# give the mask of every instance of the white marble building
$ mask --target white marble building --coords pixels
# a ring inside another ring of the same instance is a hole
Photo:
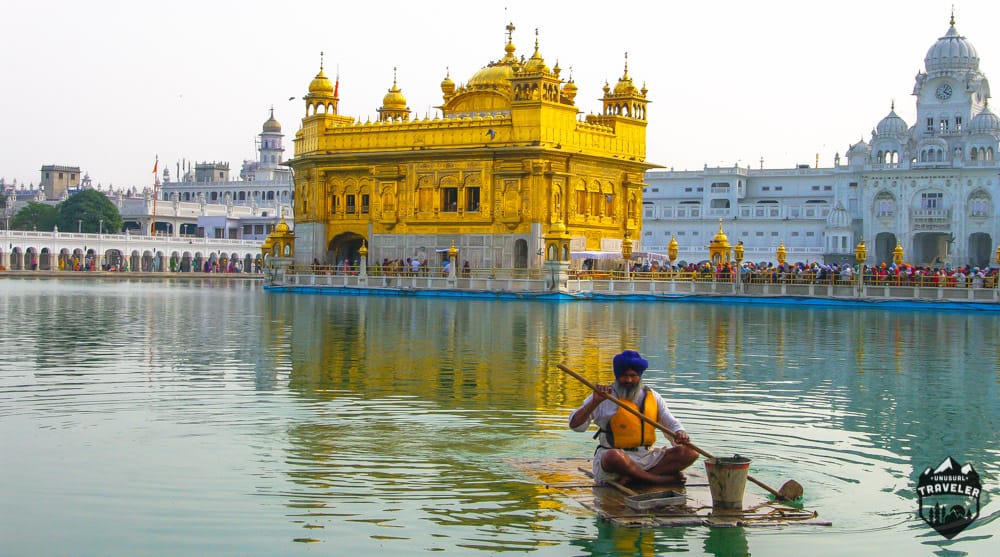
[[[680,244],[679,259],[692,262],[708,259],[708,243],[722,226],[731,244],[743,241],[747,261],[775,261],[778,245],[785,245],[788,262],[854,262],[854,246],[863,238],[868,248],[868,264],[890,262],[897,243],[903,247],[906,263],[939,266],[991,266],[1000,233],[996,202],[1000,189],[1000,163],[997,159],[1000,119],[989,109],[990,85],[979,69],[980,57],[971,42],[958,33],[953,17],[947,32],[930,47],[924,59],[925,70],[917,74],[912,93],[916,98],[916,123],[907,123],[896,114],[894,105],[873,130],[870,139],[850,145],[843,160],[838,153],[830,167],[804,165],[791,169],[754,169],[747,167],[706,167],[699,171],[656,170],[647,172],[641,249],[665,254],[672,237]]]
[[[235,232],[240,239],[253,237],[263,240],[283,216],[290,226],[293,221],[292,203],[294,187],[291,169],[282,165],[284,152],[281,124],[276,120],[272,109],[257,139],[258,160],[243,160],[239,180],[230,179],[228,163],[209,162],[197,163],[192,170],[190,163],[176,163],[176,175],[180,178],[172,180],[169,168],[164,168],[157,198],[158,203],[173,206],[195,204],[201,207],[221,206],[229,208],[225,211],[206,212],[197,225],[209,236],[218,235],[220,230],[228,236]]]

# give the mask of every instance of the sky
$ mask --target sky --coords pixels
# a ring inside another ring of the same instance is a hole
[[[911,126],[916,114],[912,86],[928,49],[945,33],[954,8],[957,29],[977,48],[986,78],[1000,79],[1000,2],[981,0],[700,1],[566,2],[464,0],[351,2],[299,0],[270,1],[175,0],[170,2],[37,0],[5,6],[0,65],[3,147],[0,151],[0,178],[37,184],[42,164],[76,165],[104,188],[151,187],[155,157],[175,173],[178,161],[228,162],[235,178],[243,160],[256,158],[254,141],[271,108],[283,128],[287,159],[293,156],[292,140],[305,111],[303,98],[323,56],[326,75],[340,78],[340,114],[373,121],[394,75],[414,114],[433,116],[442,99],[440,83],[447,73],[459,84],[504,54],[506,21],[513,22],[516,55],[532,56],[537,28],[540,52],[550,67],[557,63],[578,85],[577,107],[584,113],[599,113],[603,85],[621,77],[628,52],[628,70],[634,81],[648,87],[647,161],[678,170],[731,165],[786,169],[798,164],[831,166],[835,152],[843,155],[850,144],[866,138],[895,102],[897,113]]]

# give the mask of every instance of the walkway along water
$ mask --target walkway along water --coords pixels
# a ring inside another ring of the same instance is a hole
[[[109,270],[133,273],[169,271],[192,272],[204,271],[206,266],[219,272],[259,272],[262,267],[260,241],[250,240],[177,236],[152,236],[132,234],[105,234],[4,230],[0,247],[0,271],[10,270],[37,271]]]
[[[940,286],[926,281],[876,280],[871,277],[855,277],[849,282],[836,278],[824,280],[757,277],[747,282],[686,272],[632,274],[627,280],[612,273],[570,272],[562,282],[543,269],[472,269],[463,273],[424,272],[415,274],[403,271],[368,273],[366,268],[309,266],[291,267],[284,269],[269,269],[264,288],[270,291],[351,295],[466,297],[491,298],[528,298],[554,300],[591,300],[598,299],[692,301],[730,303],[840,305],[1000,311],[1000,292],[989,280],[989,286],[975,287],[969,281],[965,287]]]

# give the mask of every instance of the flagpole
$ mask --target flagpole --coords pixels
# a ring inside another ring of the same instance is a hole
[[[154,236],[156,235],[155,225],[156,223],[156,207],[158,195],[158,188],[159,182],[157,174],[158,166],[158,156],[157,154],[153,169],[154,181],[153,210],[152,209],[151,229],[150,234]]]

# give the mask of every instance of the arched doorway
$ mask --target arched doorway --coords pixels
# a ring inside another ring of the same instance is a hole
[[[975,267],[989,267],[991,259],[993,256],[993,243],[989,234],[983,233],[974,233],[970,235],[968,243],[968,259],[969,264]]]
[[[321,261],[320,264],[330,264],[339,265],[346,260],[352,266],[359,264],[360,257],[359,250],[362,245],[364,238],[358,234],[347,232],[334,237],[329,244],[326,256],[326,261]]]
[[[55,267],[53,263],[53,259],[51,251],[47,247],[40,250],[37,268],[39,270],[53,270]]]
[[[915,234],[913,239],[912,256],[907,258],[912,260],[913,264],[937,267],[949,265],[954,265],[950,258],[952,236],[948,233],[940,232],[925,232]]]
[[[528,264],[528,247],[526,239],[517,239],[514,243],[514,268],[519,269],[527,268]]]
[[[874,249],[875,264],[886,263],[892,263],[893,252],[897,245],[898,241],[896,235],[890,232],[884,232],[877,235],[875,241]]]

